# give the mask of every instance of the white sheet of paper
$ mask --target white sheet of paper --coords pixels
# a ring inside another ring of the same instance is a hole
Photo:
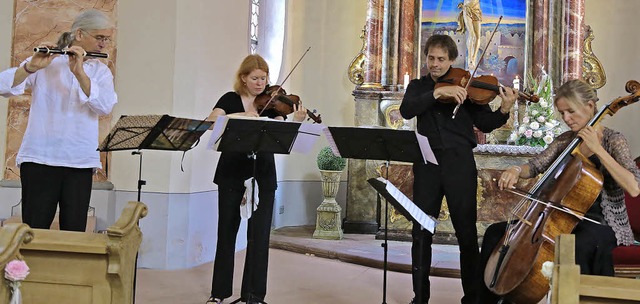
[[[225,115],[222,115],[217,117],[213,127],[209,141],[207,145],[207,149],[211,150],[215,150],[215,146],[217,142],[220,138],[225,129],[227,123],[229,119],[229,117]]]
[[[438,165],[437,159],[436,158],[431,148],[427,137],[420,134],[416,131],[415,130],[416,137],[426,163],[427,161],[433,164]]]
[[[320,138],[324,128],[327,128],[322,124],[318,124],[302,123],[298,130],[298,134],[295,140],[291,151],[304,154],[310,152],[318,138]]]
[[[409,214],[411,214],[416,221],[426,230],[432,233],[434,233],[437,224],[437,220],[423,212],[420,208],[407,197],[397,188],[391,183],[387,180],[382,177],[376,178],[385,183],[387,192],[399,202]]]
[[[329,127],[325,127],[322,131],[324,132],[330,148],[332,149],[333,154],[339,157],[341,157],[339,151],[331,133]]]

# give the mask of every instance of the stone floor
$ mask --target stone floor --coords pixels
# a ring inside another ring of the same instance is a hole
[[[284,227],[273,231],[271,237],[271,248],[279,249],[325,258],[336,259],[341,261],[375,268],[384,269],[384,240],[376,239],[374,235],[358,234],[345,234],[343,240],[324,240],[312,238],[315,226],[299,226],[295,227]],[[457,245],[433,245],[433,252],[431,276],[460,278],[459,261],[459,251]],[[396,272],[411,273],[411,242],[388,241],[387,270]]]

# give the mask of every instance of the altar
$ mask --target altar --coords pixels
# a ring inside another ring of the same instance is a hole
[[[469,68],[473,65],[483,66],[485,75],[490,68],[495,68],[504,84],[519,83],[523,89],[530,80],[520,74],[525,73],[535,79],[546,73],[553,83],[561,83],[569,79],[583,78],[597,89],[607,81],[602,66],[591,50],[590,43],[594,38],[593,33],[584,21],[584,0],[540,1],[526,1],[526,16],[521,19],[526,25],[521,32],[509,33],[509,29],[498,30],[499,41],[485,46],[496,66],[489,66],[489,59],[477,62],[468,57],[468,36],[453,27],[449,29],[444,21],[424,20],[424,15],[438,16],[424,13],[425,7],[417,0],[395,0],[383,1],[369,0],[366,20],[361,38],[363,47],[348,67],[348,78],[355,86],[353,93],[355,105],[355,126],[380,126],[396,129],[415,130],[415,119],[404,120],[399,111],[405,88],[410,79],[427,75],[423,45],[430,34],[445,34],[453,37],[460,53],[453,67]],[[478,146],[474,151],[478,174],[477,206],[478,214],[477,224],[479,239],[489,224],[507,219],[513,206],[521,200],[516,195],[497,189],[496,180],[502,171],[510,166],[523,164],[542,151],[542,147],[507,144],[507,138],[523,120],[523,114],[528,105],[525,101],[519,101],[506,125],[487,135],[477,131]],[[370,177],[387,176],[381,161],[349,159],[348,166],[347,199],[343,223],[344,233],[369,233],[381,236],[386,231],[392,240],[410,240],[411,222],[398,213],[390,209],[388,221],[384,218],[387,205],[367,182]],[[411,199],[413,180],[410,163],[391,163],[387,178]],[[439,219],[434,242],[452,244],[456,241],[445,200]],[[517,186],[525,191],[535,183],[535,178],[521,181]],[[476,42],[488,43],[491,32],[486,30]],[[493,28],[494,23],[485,22],[484,26]],[[499,106],[499,98],[489,105]],[[550,98],[544,102],[553,103]]]

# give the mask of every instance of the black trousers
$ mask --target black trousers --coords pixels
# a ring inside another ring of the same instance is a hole
[[[614,232],[611,227],[604,225],[600,225],[586,221],[580,221],[572,232],[575,236],[575,252],[576,264],[580,265],[580,270],[581,274],[608,276],[614,276],[614,268],[613,264],[612,251],[617,245],[617,240]],[[501,239],[505,232],[506,226],[506,222],[498,222],[489,226],[485,232],[481,252],[480,265],[478,275],[479,291],[477,304],[488,304],[497,303],[501,297],[492,293],[486,286],[483,278],[484,274],[484,270],[494,248],[499,245]]]
[[[60,230],[85,231],[92,187],[93,168],[80,168],[58,167],[27,162],[20,165],[20,174],[22,189],[22,221],[33,228],[49,229],[53,221],[58,205],[60,210],[59,216]]]
[[[241,291],[241,299],[247,299],[251,298],[262,301],[266,295],[268,262],[268,251],[275,193],[275,190],[265,190],[259,188],[259,202],[257,210],[252,215],[248,222],[247,234],[248,244],[246,253]],[[213,272],[211,296],[223,299],[232,296],[232,289],[236,238],[241,220],[240,213],[240,205],[245,189],[219,188],[219,214],[217,246]]]
[[[414,202],[427,214],[437,218],[441,209],[443,196],[446,200],[460,250],[461,279],[464,293],[461,303],[470,303],[476,299],[476,269],[479,256],[476,222],[477,216],[476,201],[477,183],[477,169],[471,148],[463,149],[439,150],[434,151],[439,165],[427,164],[414,164],[413,168],[414,178]],[[412,233],[412,268],[413,288],[415,295],[416,303],[427,303],[430,296],[430,286],[429,277],[432,254],[433,235],[414,222]]]

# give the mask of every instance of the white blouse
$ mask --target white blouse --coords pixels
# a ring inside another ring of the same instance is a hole
[[[6,97],[24,94],[25,89],[32,89],[32,97],[28,123],[16,161],[18,166],[24,162],[32,162],[46,165],[79,168],[101,168],[100,156],[98,150],[99,115],[109,115],[117,101],[117,95],[114,90],[113,75],[105,64],[96,59],[87,60],[83,63],[85,72],[91,81],[90,97],[84,93],[75,77],[70,70],[68,56],[62,55],[53,59],[50,65],[31,74],[19,85],[12,87],[15,73],[18,68],[10,68],[0,73],[0,95]],[[21,66],[31,59],[27,58]]]

